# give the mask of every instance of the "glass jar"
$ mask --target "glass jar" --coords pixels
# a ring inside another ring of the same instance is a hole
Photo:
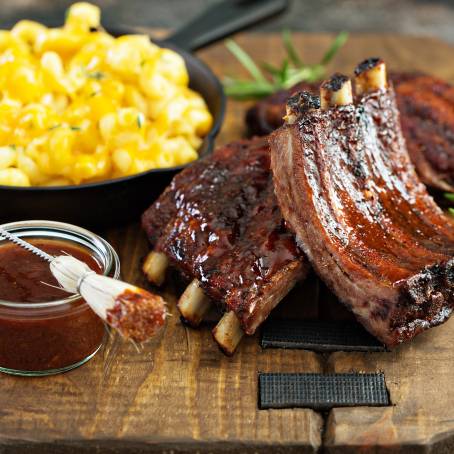
[[[39,376],[50,375],[68,371],[83,364],[93,357],[102,346],[106,333],[104,322],[97,316],[80,296],[73,295],[66,298],[54,301],[35,303],[0,301],[0,372],[17,375],[30,376]],[[85,229],[65,223],[49,221],[22,221],[2,225],[3,228],[26,240],[56,240],[87,252],[99,263],[104,274],[118,279],[120,272],[119,258],[112,246],[99,236]],[[0,247],[7,241],[0,240]]]

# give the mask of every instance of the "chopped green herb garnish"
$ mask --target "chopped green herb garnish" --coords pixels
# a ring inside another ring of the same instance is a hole
[[[81,131],[82,128],[77,126],[70,126],[70,129],[73,131]]]
[[[16,149],[16,145],[14,144],[10,144],[9,147],[13,150],[15,151]]]
[[[51,131],[58,128],[62,126],[61,124],[56,124],[56,125],[49,127],[49,129],[47,130]]]
[[[104,73],[100,71],[93,71],[95,72],[87,73],[87,77],[93,79],[97,80],[101,80],[105,78],[106,77],[105,73]]]
[[[304,64],[297,52],[293,44],[290,32],[286,29],[282,34],[282,38],[287,56],[278,68],[267,63],[257,64],[254,61],[239,45],[232,40],[226,40],[226,46],[230,51],[250,74],[253,79],[244,79],[224,78],[224,84],[225,90],[227,95],[236,99],[242,100],[251,99],[258,99],[284,89],[288,89],[296,84],[304,81],[309,82],[314,82],[319,80],[326,76],[326,66],[338,51],[345,43],[348,37],[347,32],[341,32],[335,39],[319,64]]]
[[[139,129],[141,129],[143,125],[144,120],[142,112],[141,114],[140,112],[137,116],[137,124]]]
[[[454,208],[448,208],[448,211],[451,216],[454,216]]]
[[[89,96],[89,98],[91,98],[97,95],[102,91],[100,90],[95,90],[97,91],[93,91]]]

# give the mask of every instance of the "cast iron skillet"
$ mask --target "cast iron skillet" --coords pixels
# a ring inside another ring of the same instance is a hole
[[[43,219],[63,221],[87,227],[98,228],[118,225],[138,218],[140,214],[166,187],[174,175],[185,166],[179,166],[166,169],[155,169],[132,176],[89,184],[53,187],[20,187],[0,186],[0,223],[28,219]],[[225,96],[220,81],[205,64],[190,53],[239,30],[283,11],[287,6],[288,0],[224,0],[208,9],[169,38],[159,44],[177,51],[185,60],[190,78],[190,87],[199,92],[205,100],[214,118],[213,127],[204,140],[198,154],[202,157],[212,152],[215,138],[222,124],[225,107]],[[107,27],[108,31],[116,36],[131,33],[137,33],[139,30]]]

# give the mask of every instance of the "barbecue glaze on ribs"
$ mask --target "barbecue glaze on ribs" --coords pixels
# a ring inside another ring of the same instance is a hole
[[[191,165],[175,177],[171,184],[161,196],[143,215],[142,224],[156,252],[165,254],[172,264],[188,279],[196,279],[204,292],[226,312],[234,312],[246,334],[253,334],[258,326],[289,291],[307,273],[309,265],[296,245],[293,235],[287,230],[275,197],[270,167],[270,151],[265,139],[256,139],[249,141],[239,141],[217,149],[212,155]]]
[[[401,131],[394,91],[392,87],[374,85],[373,80],[363,94],[342,106],[315,109],[316,102],[295,105],[294,99],[288,103],[287,123],[271,135],[272,167],[277,197],[284,217],[296,235],[300,246],[321,278],[369,331],[389,347],[411,338],[426,329],[444,322],[451,314],[454,303],[454,229],[420,182],[410,161]],[[383,62],[371,60],[357,70],[357,79]],[[309,99],[311,95],[307,94],[297,99]]]
[[[454,87],[439,78],[419,73],[390,73],[390,79],[394,86],[398,106],[400,113],[402,130],[410,157],[422,181],[427,185],[434,188],[454,192]],[[289,90],[279,92],[260,101],[247,112],[246,120],[251,134],[266,135],[282,125],[285,112],[287,99],[295,92],[308,91],[318,95],[318,84],[301,83]]]

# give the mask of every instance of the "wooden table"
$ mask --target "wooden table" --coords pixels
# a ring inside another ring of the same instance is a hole
[[[100,354],[85,366],[66,374],[41,379],[0,376],[0,453],[25,452],[67,453],[72,452],[142,453],[150,451],[167,452],[319,452],[366,452],[368,447],[374,452],[454,452],[454,320],[389,353],[339,353],[323,356],[307,351],[260,350],[257,336],[244,340],[234,358],[223,357],[211,339],[210,326],[205,326],[199,331],[188,329],[180,323],[175,307],[171,304],[171,317],[163,335],[139,354],[131,345],[111,340]],[[352,371],[384,371],[393,406],[381,408],[338,408],[322,415],[308,409],[259,410],[257,406],[257,372],[345,372]],[[351,73],[355,63],[368,56],[382,56],[393,69],[430,71],[454,82],[454,49],[436,40],[382,35],[354,35],[329,68]],[[120,254],[124,279],[145,286],[138,262],[147,253],[147,241],[136,225],[109,230],[106,236]],[[260,60],[279,63],[281,59],[280,40],[277,35],[245,35],[238,37],[239,42]],[[199,53],[219,75],[238,74],[240,68],[221,44]],[[231,102],[219,144],[244,134],[243,115],[246,104]],[[298,35],[297,41],[307,61],[317,61],[331,40],[327,35]],[[283,305],[291,313],[291,303],[299,307],[312,297],[303,293]],[[170,302],[176,297],[167,291]]]

